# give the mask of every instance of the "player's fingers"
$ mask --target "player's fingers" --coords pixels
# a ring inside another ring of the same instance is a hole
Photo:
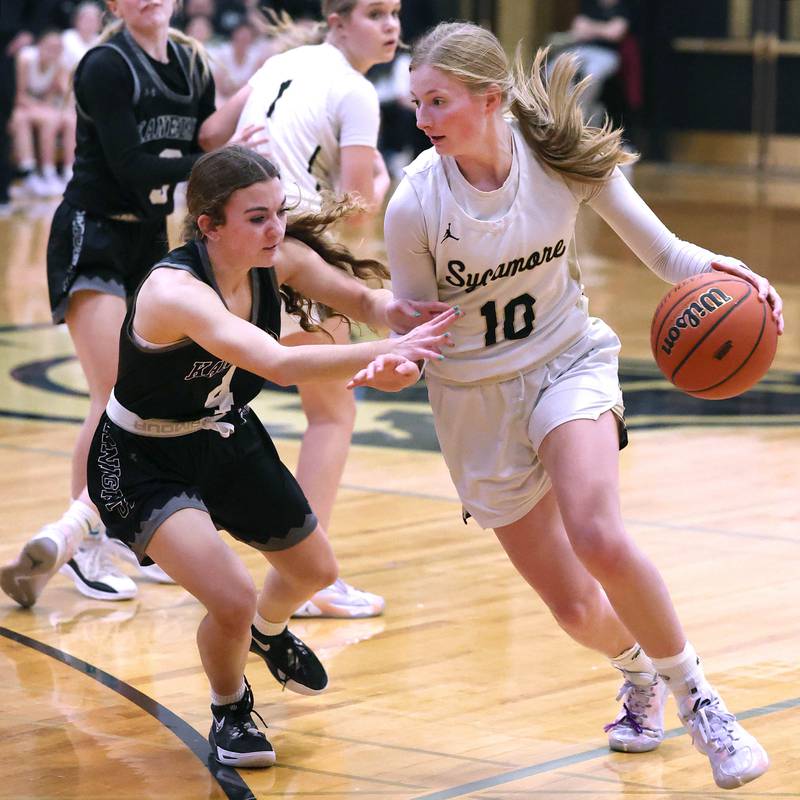
[[[416,365],[404,358],[400,363],[395,366],[395,372],[400,375],[409,376],[418,372]]]
[[[409,303],[414,317],[425,316],[433,317],[448,310],[451,307],[446,303],[439,301],[409,301]]]
[[[769,287],[767,301],[770,305],[772,309],[772,315],[778,327],[778,333],[782,334],[784,329],[783,308],[783,302],[781,297],[771,284]]]

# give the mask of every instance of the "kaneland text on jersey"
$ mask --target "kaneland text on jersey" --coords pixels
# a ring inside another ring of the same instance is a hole
[[[163,139],[169,139],[187,141],[193,140],[197,123],[197,119],[193,117],[167,114],[142,120],[138,125],[140,138],[142,143]]]

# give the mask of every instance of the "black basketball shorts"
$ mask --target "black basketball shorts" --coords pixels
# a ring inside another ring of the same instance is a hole
[[[77,208],[63,200],[54,213],[47,249],[47,277],[53,323],[63,323],[70,294],[85,289],[114,295],[126,299],[132,295],[149,269],[169,251],[165,219],[145,222],[124,222],[96,216]]]
[[[132,434],[119,427],[103,413],[93,439],[88,460],[88,490],[109,535],[128,544],[143,563],[150,539],[161,524],[176,511],[191,508],[207,511],[216,527],[260,551],[278,551],[290,548],[311,534],[317,526],[317,521],[297,481],[281,461],[270,437],[254,413],[247,407],[232,412],[222,419],[235,425],[235,431],[226,439],[214,430],[201,430],[179,437],[157,438]]]

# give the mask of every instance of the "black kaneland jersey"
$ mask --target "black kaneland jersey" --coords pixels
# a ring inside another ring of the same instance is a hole
[[[76,154],[73,175],[64,196],[74,206],[102,216],[129,215],[145,221],[165,217],[173,210],[174,184],[186,179],[195,161],[200,155],[197,137],[199,125],[213,111],[214,81],[198,63],[192,71],[189,49],[170,39],[168,43],[169,63],[161,64],[150,58],[124,28],[105,43],[91,49],[78,64],[74,79],[78,111]]]
[[[114,392],[116,400],[127,409],[143,419],[196,420],[241,408],[255,398],[265,383],[263,378],[218,358],[188,339],[169,345],[150,347],[136,342],[131,325],[137,304],[134,299],[124,321],[120,337],[119,370]],[[274,268],[257,268],[250,272],[253,300],[250,322],[279,340],[280,334],[280,301]],[[200,242],[191,242],[172,251],[152,269],[168,267],[187,271],[219,293],[205,246]]]

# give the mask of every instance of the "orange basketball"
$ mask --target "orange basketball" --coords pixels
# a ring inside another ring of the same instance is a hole
[[[768,303],[759,301],[756,288],[747,281],[719,270],[691,277],[674,286],[661,301],[654,314],[651,329],[651,349],[659,369],[676,387],[693,396],[709,399],[723,399],[742,394],[760,380],[771,365],[777,346],[777,328]]]

